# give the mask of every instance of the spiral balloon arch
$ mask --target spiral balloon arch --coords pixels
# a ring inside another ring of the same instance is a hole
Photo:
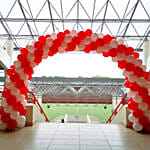
[[[123,40],[119,39],[118,41],[116,38],[109,35],[106,35],[94,33],[89,29],[85,31],[78,32],[75,30],[70,31],[66,30],[57,34],[53,32],[51,35],[41,36],[37,39],[39,40],[33,43],[35,44],[29,45],[21,49],[16,61],[13,64],[7,71],[8,78],[6,80],[6,84],[2,93],[3,99],[1,103],[2,107],[0,109],[0,130],[6,130],[4,129],[14,130],[17,128],[24,128],[26,120],[25,115],[27,111],[26,108],[26,101],[28,92],[28,86],[30,85],[30,81],[34,72],[33,69],[35,67],[45,59],[58,53],[62,53],[72,51],[78,51],[82,50],[86,53],[93,51],[106,57],[112,57],[112,61],[118,63],[118,68],[122,69],[126,80],[125,84],[126,88],[129,88],[128,94],[129,100],[128,107],[131,111],[129,118],[130,121],[134,130],[139,131],[143,130],[150,131],[150,95],[149,91],[150,85],[149,74],[146,70],[146,66],[142,65],[142,61],[139,57],[139,54],[131,47],[125,46]]]

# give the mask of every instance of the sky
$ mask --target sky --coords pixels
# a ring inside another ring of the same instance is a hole
[[[52,57],[48,57],[48,59],[44,60],[36,67],[35,67],[33,76],[35,77],[48,76],[46,77],[52,76],[52,77],[56,76],[71,77],[88,77],[99,76],[103,77],[120,78],[124,78],[122,74],[122,70],[121,70],[117,67],[117,63],[112,62],[111,58],[106,58],[104,57],[100,54],[88,54],[81,52],[72,53],[58,54]],[[17,54],[17,52],[16,51],[13,55],[13,61],[16,60]],[[142,58],[142,53],[140,53],[140,57]]]

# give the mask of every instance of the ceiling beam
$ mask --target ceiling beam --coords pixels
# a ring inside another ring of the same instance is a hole
[[[34,37],[32,33],[31,29],[26,16],[22,5],[20,1],[21,0],[18,0],[19,5],[21,10],[24,17],[24,21],[26,22],[28,29],[31,35],[32,39],[34,39]],[[32,18],[32,20],[33,20],[33,19]]]

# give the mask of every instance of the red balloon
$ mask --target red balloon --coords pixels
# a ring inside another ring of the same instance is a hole
[[[43,36],[41,36],[37,39],[41,42],[39,43],[43,43],[41,44],[44,45],[46,44],[46,38]]]
[[[129,81],[127,81],[123,84],[128,88],[130,88],[131,84]]]
[[[140,87],[138,90],[138,94],[143,97],[144,97],[148,96],[148,92],[147,88],[143,87]]]
[[[144,78],[148,81],[150,81],[150,77],[148,76],[150,76],[149,73],[150,72],[144,72]]]
[[[121,69],[125,68],[127,62],[124,60],[122,61],[118,61],[118,67]]]
[[[142,98],[142,101],[148,104],[149,106],[150,104],[150,96],[146,96]]]
[[[27,75],[32,75],[34,72],[32,67],[28,66],[29,67],[24,68],[24,73],[29,74]],[[43,59],[39,59],[39,62],[43,61],[41,60]]]
[[[0,109],[0,115],[4,115],[5,114],[4,109],[2,106]]]
[[[121,53],[126,51],[126,46],[121,44],[122,45],[118,45],[117,47],[119,53],[120,52]]]
[[[135,59],[139,58],[139,53],[135,52],[133,54],[135,58]]]
[[[17,124],[16,120],[10,119],[7,124],[7,128],[11,130],[12,130],[16,129],[17,125]]]
[[[50,50],[53,54],[52,56],[58,52],[58,47],[57,47],[54,45],[53,45],[49,48]]]
[[[27,55],[29,53],[28,49],[24,48],[22,48],[21,51],[21,53]]]
[[[72,43],[76,44],[75,45],[80,43],[80,41],[79,37],[73,37],[72,39]]]
[[[30,62],[29,61],[25,61],[21,63],[22,68],[26,68],[30,66]]]
[[[53,56],[54,54],[52,50],[50,50],[48,54],[48,56]]]
[[[150,123],[146,124],[148,125],[144,125],[144,130],[145,130],[150,133]]]
[[[116,48],[111,48],[109,51],[110,56],[113,57],[117,56],[118,51],[117,50]]]
[[[97,49],[97,45],[96,42],[91,42],[89,45],[90,49],[92,50],[96,50]]]
[[[125,68],[127,71],[132,71],[133,70],[135,66],[131,63],[126,63]]]
[[[10,105],[14,105],[12,104],[16,103],[16,97],[12,95],[9,95],[7,99],[6,100],[7,104]]]
[[[10,77],[11,81],[15,82],[19,80],[20,78],[18,74],[17,73],[13,73],[13,75],[12,73]]]
[[[103,56],[105,57],[109,57],[109,52],[102,52]]]
[[[4,122],[8,122],[10,119],[10,114],[6,113],[5,113],[1,116],[1,120]]]
[[[73,43],[71,42],[67,44],[67,48],[64,50],[68,51],[71,51],[75,49],[76,47],[77,46]]]
[[[139,117],[139,123],[144,126],[147,126],[149,123],[149,121],[147,117],[143,115],[140,119]]]
[[[57,35],[58,40],[63,41],[65,37],[65,34],[63,32],[59,32]]]
[[[82,40],[86,37],[86,33],[84,31],[80,31],[78,34],[79,39]]]
[[[27,109],[25,107],[20,110],[20,115],[25,115],[27,111]]]
[[[125,52],[126,55],[129,56],[127,55],[133,54],[134,50],[132,47],[127,47],[126,51]]]
[[[128,106],[129,109],[133,110],[137,110],[138,108],[138,104],[132,100],[133,101],[129,101]],[[131,99],[131,98],[130,97],[130,99]]]
[[[89,53],[91,50],[89,46],[87,44],[84,49],[84,52]]]
[[[8,69],[7,72],[8,77],[9,76],[13,73],[14,73],[14,69]]]
[[[17,102],[13,104],[13,109],[20,112],[23,107],[24,107],[20,101],[17,101]]]
[[[53,42],[53,47],[58,47],[62,44],[61,43],[59,39],[55,39]]]
[[[4,92],[3,90],[2,95],[4,98],[8,98],[8,97],[10,94],[10,90],[5,87],[4,88]]]
[[[144,75],[143,69],[139,67],[134,67],[134,70],[133,71],[135,75],[139,77],[143,77]]]
[[[42,50],[43,45],[42,44],[42,43],[38,41],[34,43],[34,47],[38,49]]]
[[[133,116],[137,118],[141,118],[143,115],[143,111],[142,111],[138,109],[133,111]]]
[[[42,57],[36,57],[34,60],[34,61],[37,65],[42,61]]]
[[[92,34],[92,30],[88,29],[85,31],[86,36],[91,36]]]
[[[45,37],[46,39],[51,37],[50,34],[47,34]]]
[[[18,60],[21,62],[23,62],[27,60],[27,55],[23,54],[21,54],[17,56]]]
[[[138,84],[134,83],[132,83],[130,89],[135,92],[139,90],[140,86]]]
[[[107,36],[106,34],[103,38],[105,44],[109,44],[111,42],[112,38],[111,36],[107,34]]]
[[[41,50],[37,49],[36,51],[35,49],[34,56],[37,57],[42,57],[43,53],[43,50]]]
[[[64,32],[65,36],[66,34],[70,34],[70,31],[69,30],[65,30]]]
[[[133,127],[133,123],[129,121],[129,127]]]
[[[102,38],[98,38],[96,41],[97,46],[101,46],[100,47],[104,46],[104,40]]]

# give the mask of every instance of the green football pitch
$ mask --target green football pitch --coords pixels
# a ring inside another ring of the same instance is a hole
[[[107,120],[110,116],[112,112],[112,105],[110,104],[68,104],[52,103],[45,103],[47,104],[42,104],[42,107],[48,118],[51,121],[57,117],[61,115],[61,116],[66,114],[71,115],[83,115],[96,116],[100,121],[104,122],[108,121]]]

